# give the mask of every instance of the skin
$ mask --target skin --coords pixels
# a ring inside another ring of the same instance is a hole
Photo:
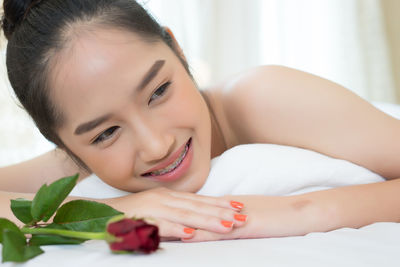
[[[370,104],[341,86],[310,74],[279,66],[262,66],[234,76],[203,92],[209,101],[209,107],[178,59],[167,46],[161,43],[146,43],[132,33],[110,29],[95,29],[89,33],[73,40],[55,60],[51,77],[53,99],[63,113],[65,120],[59,133],[64,143],[107,183],[121,189],[139,193],[126,197],[102,201],[132,215],[153,217],[163,238],[179,238],[186,242],[226,239],[300,235],[317,231],[327,231],[343,227],[358,227],[379,221],[400,221],[400,179],[394,179],[400,177],[400,122],[378,110]],[[272,143],[306,148],[334,157],[348,160],[372,170],[391,181],[333,189],[293,196],[227,196],[220,198],[205,197],[194,194],[203,184],[208,174],[211,158],[234,146],[249,143]],[[189,137],[193,138],[195,157],[189,171],[179,181],[164,183],[151,181],[139,175],[157,164],[186,142]],[[167,62],[149,86],[139,93],[132,93],[153,62],[161,59]],[[74,134],[76,126],[106,113],[112,113],[111,119],[90,132],[78,136]],[[90,142],[103,131],[116,125],[121,128],[101,145],[94,145]],[[168,80],[172,81],[169,91],[148,106],[148,101],[154,91]],[[66,159],[51,152],[38,159],[45,159],[57,166]],[[230,199],[244,203],[243,210],[231,209]],[[246,222],[236,221],[233,216],[239,212],[249,216]],[[234,221],[234,227],[228,228],[221,226],[220,220]],[[192,234],[183,234],[184,226],[198,229]],[[77,172],[76,167],[68,167],[67,173]],[[13,168],[2,170],[11,177]],[[19,170],[27,169],[19,164]]]
[[[59,132],[61,139],[89,168],[111,186],[127,191],[136,192],[162,186],[174,190],[192,192],[196,192],[204,183],[210,168],[211,124],[207,106],[192,80],[174,53],[164,44],[160,42],[152,44],[147,43],[135,35],[116,30],[97,30],[73,42],[72,47],[59,56],[52,79],[54,101],[64,114],[65,122]],[[195,153],[192,166],[183,179],[170,182],[155,182],[141,175],[171,154],[187,142],[191,136]],[[89,132],[79,135],[74,133],[79,124],[89,121],[108,113],[112,114],[110,119]],[[157,60],[165,60],[165,64],[153,80],[141,90],[137,89],[142,78]],[[163,95],[148,103],[154,91],[168,81],[172,83]],[[110,134],[101,143],[93,144],[94,139],[108,129],[118,125],[117,130]]]

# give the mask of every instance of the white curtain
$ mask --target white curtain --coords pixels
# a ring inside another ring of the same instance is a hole
[[[248,1],[238,0],[150,0],[143,1],[145,6],[162,24],[170,27],[181,45],[187,57],[193,72],[199,84],[203,87],[205,87],[219,81],[227,76],[256,65],[260,64],[261,38],[260,9],[263,1],[253,0]]]
[[[272,1],[262,1],[264,5],[263,12],[265,12],[262,32],[264,40],[262,53],[263,57],[263,63],[279,63],[311,72],[335,81],[349,88],[368,100],[392,102],[395,100],[395,89],[391,68],[391,64],[381,10],[380,2],[375,0],[305,0],[301,1],[289,0],[276,0]]]
[[[383,23],[381,1],[376,0],[211,0],[148,0],[143,2],[160,22],[171,27],[187,55],[201,86],[207,86],[245,69],[262,64],[280,64],[310,72],[341,84],[367,99],[373,101],[395,102],[396,96],[390,56],[388,50],[387,37]]]

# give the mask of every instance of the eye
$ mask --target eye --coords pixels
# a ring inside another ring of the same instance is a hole
[[[150,98],[149,102],[147,103],[149,104],[154,100],[158,99],[159,98],[164,95],[171,83],[172,82],[167,82],[162,85],[155,91],[154,92]]]
[[[92,143],[93,144],[98,144],[105,141],[106,140],[112,137],[114,134],[119,128],[119,126],[113,126],[104,131],[99,135],[96,138]]]

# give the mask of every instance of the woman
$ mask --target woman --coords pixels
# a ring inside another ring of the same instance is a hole
[[[170,31],[161,27],[134,0],[68,0],[19,1],[5,0],[4,7],[3,29],[8,40],[7,65],[9,78],[18,98],[35,121],[43,135],[58,146],[57,150],[27,162],[1,169],[2,213],[12,217],[8,209],[8,199],[19,197],[32,198],[31,194],[10,192],[34,192],[43,183],[78,172],[84,177],[93,172],[110,185],[126,191],[139,192],[128,197],[101,200],[130,215],[153,217],[163,239],[181,239],[187,242],[224,239],[300,235],[315,231],[327,231],[341,227],[358,227],[378,221],[398,221],[400,216],[400,180],[394,178],[400,177],[400,123],[339,85],[303,72],[277,66],[268,66],[256,68],[200,93],[190,74],[184,55]],[[393,181],[341,188],[285,197],[251,195],[245,196],[207,197],[194,194],[204,183],[209,171],[211,158],[234,146],[249,143],[272,143],[302,147],[359,164]],[[72,158],[78,165],[67,158]]]

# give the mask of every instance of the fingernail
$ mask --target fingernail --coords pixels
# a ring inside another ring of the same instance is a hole
[[[230,203],[232,207],[238,209],[242,209],[244,206],[244,204],[240,202],[235,201],[231,201]]]
[[[195,230],[196,229],[190,228],[184,228],[184,232],[188,234],[192,234]]]
[[[222,220],[221,223],[224,227],[231,228],[233,226],[233,222],[231,221],[226,221]]]
[[[234,217],[235,220],[239,221],[243,221],[243,222],[247,220],[247,215],[239,214],[235,214]]]

